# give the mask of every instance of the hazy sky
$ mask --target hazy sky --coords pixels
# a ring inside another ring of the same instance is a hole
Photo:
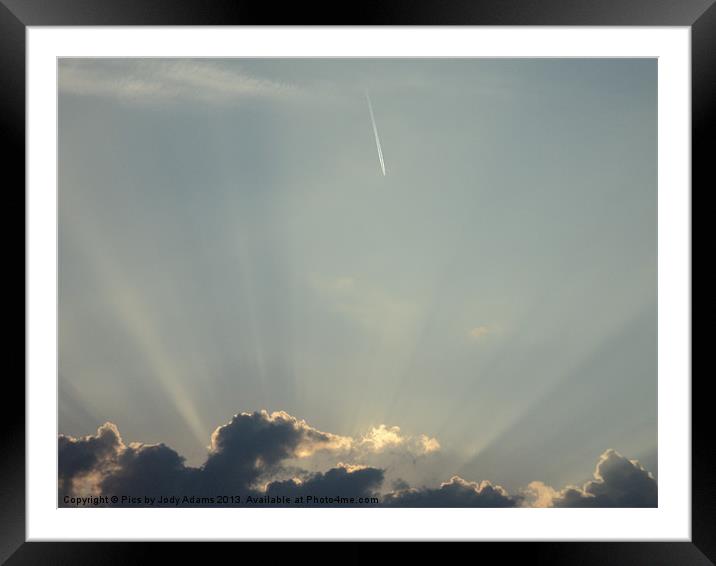
[[[424,435],[439,442],[441,453],[419,468],[403,467],[399,475],[415,484],[444,481],[456,473],[469,480],[489,479],[512,489],[535,479],[558,485],[589,479],[599,454],[611,447],[656,472],[657,420],[657,60],[366,59],[100,60],[60,60],[59,73],[60,418],[59,433],[84,436],[110,420],[128,441],[166,442],[196,466],[204,461],[211,431],[241,411],[286,411],[322,431],[357,437],[382,424],[415,438]],[[381,172],[365,91],[370,92],[387,174]]]

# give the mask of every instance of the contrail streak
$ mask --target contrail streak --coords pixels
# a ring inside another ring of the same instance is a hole
[[[375,138],[378,155],[383,176],[385,176],[386,172],[384,160],[382,151],[378,132],[374,115],[371,100],[368,91],[366,91],[366,95]]]

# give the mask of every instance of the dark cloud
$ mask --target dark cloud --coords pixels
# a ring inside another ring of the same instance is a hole
[[[261,476],[271,471],[282,461],[300,454],[309,454],[322,448],[327,448],[340,441],[340,437],[319,431],[284,412],[276,412],[269,415],[266,411],[235,415],[229,423],[216,429],[211,438],[211,451],[203,470],[205,478],[215,489],[227,493],[250,486]]]
[[[164,444],[150,445],[135,444],[125,448],[117,458],[115,464],[100,483],[102,493],[136,496],[154,496],[161,495],[170,496],[180,494],[199,494],[203,492],[201,484],[201,469],[185,467],[183,457]]]
[[[107,423],[98,429],[97,435],[76,439],[65,436],[59,436],[60,482],[60,500],[65,495],[85,495],[101,493],[110,495],[153,496],[185,494],[200,496],[223,494],[243,494],[256,493],[259,478],[276,476],[284,460],[312,454],[319,450],[340,447],[346,442],[346,438],[319,431],[284,412],[260,412],[236,414],[230,422],[217,428],[212,435],[209,453],[203,467],[195,468],[186,466],[183,457],[171,448],[163,444],[150,445],[135,443],[125,447],[114,424]],[[336,474],[327,474],[324,482],[341,475],[339,470]],[[363,475],[347,478],[353,482]]]
[[[652,475],[635,460],[629,460],[611,448],[604,452],[600,458],[594,473],[594,479],[584,484],[582,488],[570,487],[558,492],[552,503],[554,507],[656,507],[658,503],[657,484]]]
[[[604,451],[597,464],[593,478],[581,487],[568,487],[560,491],[535,481],[522,493],[510,494],[501,486],[488,481],[474,482],[455,476],[438,487],[411,488],[403,479],[393,483],[391,492],[381,493],[385,470],[374,466],[338,464],[323,472],[311,472],[295,466],[295,462],[322,450],[343,453],[352,446],[349,438],[319,431],[285,412],[261,412],[236,414],[230,422],[217,428],[212,435],[207,459],[201,467],[188,467],[182,456],[165,444],[124,443],[115,425],[105,422],[94,435],[77,438],[61,435],[58,440],[59,460],[58,492],[62,506],[64,496],[114,495],[142,496],[195,496],[198,504],[204,504],[207,497],[225,495],[314,498],[305,501],[305,505],[317,504],[317,498],[379,498],[381,505],[405,507],[505,507],[528,506],[579,507],[653,507],[657,505],[657,485],[655,479],[638,462],[626,459],[614,450]]]
[[[323,473],[315,473],[305,480],[291,479],[283,481],[269,483],[266,487],[266,495],[271,496],[307,497],[318,498],[324,497],[365,498],[376,496],[384,478],[384,471],[376,468],[344,465],[340,465]],[[310,506],[313,502],[309,500],[305,503]]]
[[[510,496],[505,489],[498,485],[494,485],[487,481],[479,483],[466,481],[458,476],[454,476],[449,481],[442,484],[436,489],[429,488],[417,489],[405,489],[388,494],[384,500],[384,504],[394,506],[407,507],[514,507],[519,505],[521,498]]]
[[[106,423],[97,429],[97,434],[78,438],[62,435],[58,436],[58,471],[59,491],[60,499],[66,493],[71,493],[75,492],[74,480],[91,475],[102,474],[108,472],[108,466],[112,464],[121,450],[124,446],[118,430],[112,423]]]

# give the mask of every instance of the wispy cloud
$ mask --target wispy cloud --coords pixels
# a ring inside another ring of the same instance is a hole
[[[479,340],[485,337],[491,333],[491,329],[486,325],[482,325],[470,329],[468,333],[469,337],[474,340]]]
[[[59,63],[59,90],[63,93],[86,96],[112,97],[127,103],[146,104],[189,100],[207,103],[227,103],[243,98],[270,97],[285,97],[299,91],[295,85],[251,75],[243,71],[238,64],[197,59],[105,59],[101,60],[65,59]]]

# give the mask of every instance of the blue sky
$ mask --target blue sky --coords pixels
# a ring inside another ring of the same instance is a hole
[[[128,441],[166,442],[196,466],[204,461],[212,430],[241,411],[286,411],[322,431],[352,438],[397,426],[407,439],[436,439],[441,449],[418,467],[402,461],[391,466],[414,486],[444,481],[456,473],[469,480],[489,479],[512,489],[537,479],[557,486],[590,478],[599,454],[612,447],[656,473],[657,137],[656,59],[341,59],[125,60],[66,59],[59,62],[59,247],[60,433],[83,436],[110,420]],[[369,90],[388,174],[382,176],[365,93]]]

